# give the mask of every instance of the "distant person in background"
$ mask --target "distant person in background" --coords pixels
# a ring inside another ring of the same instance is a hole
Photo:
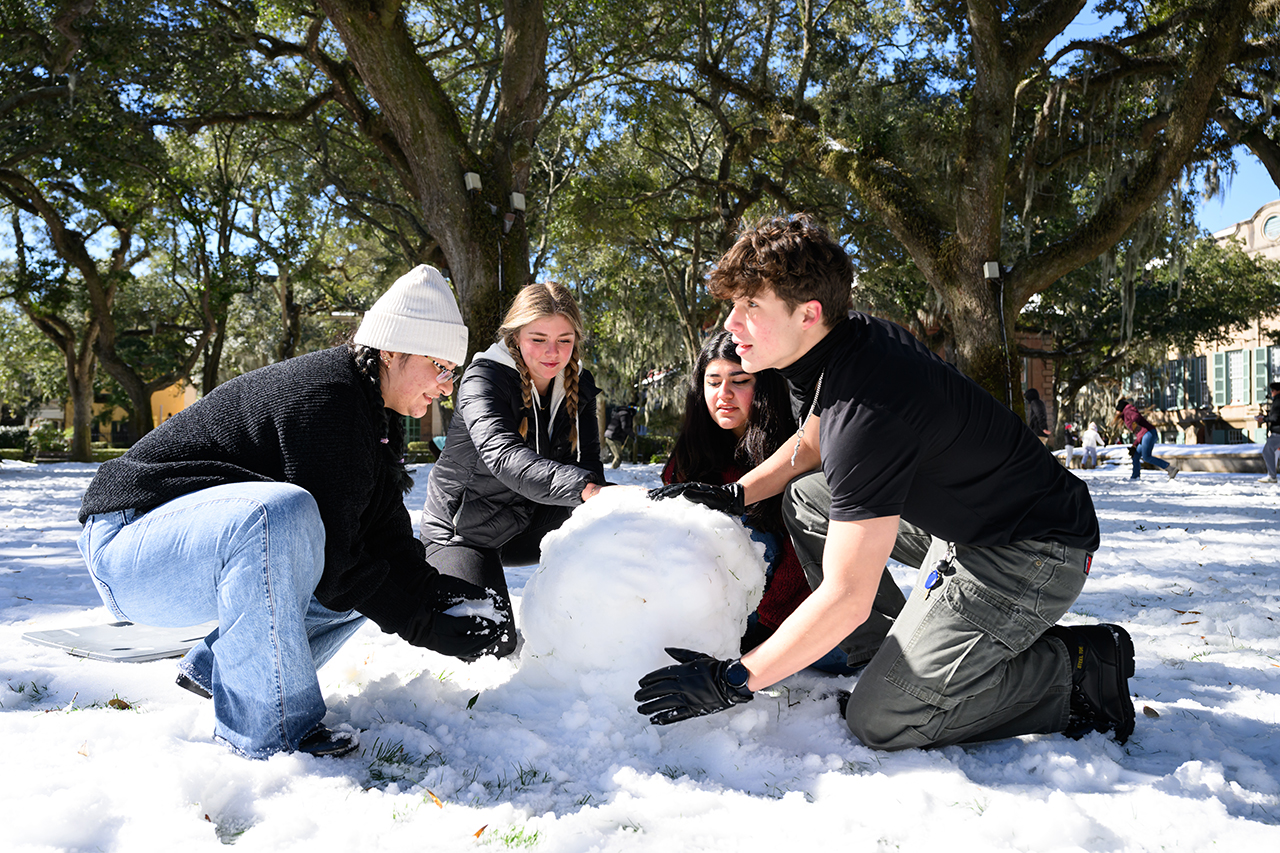
[[[1037,389],[1028,387],[1024,395],[1026,402],[1026,417],[1028,426],[1035,435],[1045,446],[1049,447],[1051,440],[1051,436],[1048,426],[1046,407]]]
[[[1079,442],[1078,429],[1073,423],[1067,423],[1064,427],[1064,463],[1065,467],[1070,468],[1076,467],[1075,447]]]
[[[1130,479],[1139,479],[1144,461],[1166,471],[1167,477],[1172,480],[1180,470],[1177,464],[1164,461],[1153,456],[1152,452],[1156,439],[1156,432],[1154,427],[1126,397],[1120,397],[1116,404],[1116,413],[1113,419],[1115,423],[1123,422],[1124,426],[1132,432],[1133,436],[1131,455],[1133,462],[1133,469]]]
[[[619,468],[623,460],[623,453],[626,443],[634,437],[634,419],[637,407],[633,404],[616,406],[605,430],[604,437],[612,455],[610,467],[614,469]]]
[[[1269,385],[1269,395],[1266,412],[1254,417],[1259,424],[1266,423],[1268,427],[1268,437],[1263,447],[1262,456],[1268,474],[1258,482],[1273,483],[1277,481],[1276,455],[1280,447],[1280,399],[1280,382],[1274,382]]]
[[[1096,423],[1091,421],[1080,437],[1083,454],[1081,467],[1087,469],[1093,469],[1097,467],[1098,461],[1098,446],[1102,443],[1102,439],[1097,429]]]

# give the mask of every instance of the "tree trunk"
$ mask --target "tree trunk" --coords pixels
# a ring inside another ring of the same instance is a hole
[[[366,117],[362,127],[399,170],[420,207],[424,223],[447,260],[448,271],[470,332],[469,351],[484,349],[493,339],[506,306],[529,277],[529,243],[523,213],[513,212],[509,195],[527,189],[533,145],[547,98],[545,63],[548,35],[542,0],[505,0],[503,17],[504,35],[500,95],[488,151],[472,152],[453,103],[415,47],[396,0],[320,0],[320,5],[340,35],[364,85],[383,111],[381,117]],[[482,188],[469,194],[463,181],[466,171],[481,175]],[[338,96],[348,110],[358,114],[364,107],[341,91]]]
[[[1035,14],[1018,15],[1009,5],[968,0],[969,52],[975,79],[962,111],[963,139],[946,188],[926,185],[897,151],[883,150],[873,138],[850,143],[827,136],[815,120],[786,99],[751,89],[714,68],[699,69],[752,101],[768,115],[779,138],[794,140],[825,175],[854,189],[905,248],[924,277],[943,298],[949,313],[958,366],[1000,399],[1007,399],[1018,367],[1014,352],[1001,337],[997,301],[983,273],[984,262],[999,261],[1008,176],[1032,151],[1010,158],[1012,118],[1021,77],[1039,72],[1044,48],[1080,13],[1084,0],[1038,5]],[[1128,179],[1105,191],[1094,209],[1077,227],[1002,270],[1005,329],[1012,338],[1012,322],[1030,298],[1111,248],[1166,192],[1198,150],[1219,99],[1217,90],[1227,67],[1242,51],[1244,24],[1251,20],[1250,0],[1217,0],[1200,16],[1180,60],[1176,86],[1149,121],[1153,136],[1136,155]],[[951,220],[933,199],[955,198],[955,215]]]
[[[960,370],[987,390],[999,401],[1021,415],[1023,411],[1021,395],[1021,363],[1010,321],[1009,300],[998,279],[989,281],[979,272],[965,276],[958,275],[954,285],[939,283],[938,289],[946,302],[952,323],[954,360]]]
[[[225,316],[215,327],[204,356],[201,379],[201,394],[207,394],[219,385],[220,360],[225,342],[226,323]]]
[[[301,309],[294,299],[295,292],[291,276],[281,269],[275,284],[275,288],[280,312],[281,334],[274,349],[274,353],[277,363],[293,357],[296,353],[301,334]],[[220,351],[221,345],[219,333],[217,343]]]
[[[67,353],[67,373],[69,393],[72,401],[72,435],[69,446],[70,457],[71,461],[86,462],[93,462],[91,442],[92,434],[95,366],[91,347],[88,347],[88,358],[75,358],[73,353]]]
[[[154,425],[151,408],[150,393],[147,385],[135,371],[116,356],[113,350],[104,352],[103,347],[98,347],[98,356],[103,368],[117,383],[129,399],[130,404],[129,421],[132,439],[135,441],[150,432]]]
[[[72,407],[72,436],[69,449],[72,461],[92,462],[91,438],[96,365],[95,346],[99,331],[99,322],[91,316],[79,332],[63,318],[46,314],[38,310],[25,296],[15,294],[14,301],[42,334],[52,342],[63,355]],[[21,277],[30,282],[33,274],[28,266],[25,241],[16,208],[12,214],[16,261]]]
[[[92,462],[91,436],[93,419],[94,385],[96,366],[94,342],[98,334],[98,324],[92,320],[78,333],[61,318],[42,316],[25,299],[16,299],[17,303],[32,322],[63,354],[70,399],[72,404],[72,435],[69,447],[70,460],[82,462]]]

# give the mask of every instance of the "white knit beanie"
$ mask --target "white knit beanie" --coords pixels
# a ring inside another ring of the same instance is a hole
[[[466,357],[468,333],[450,287],[438,270],[428,265],[420,265],[401,277],[382,295],[365,315],[354,337],[354,343],[386,351],[433,356],[460,365]]]

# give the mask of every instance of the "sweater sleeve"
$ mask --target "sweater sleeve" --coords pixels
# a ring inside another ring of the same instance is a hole
[[[401,518],[390,512],[368,531],[369,550],[367,560],[385,562],[386,568],[381,583],[367,592],[356,608],[373,621],[385,632],[399,634],[412,619],[430,605],[426,591],[428,582],[437,572],[426,563],[423,545],[413,534],[411,521],[406,510]]]

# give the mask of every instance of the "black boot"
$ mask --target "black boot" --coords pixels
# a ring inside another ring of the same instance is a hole
[[[1134,675],[1134,651],[1130,635],[1120,626],[1109,624],[1088,626],[1053,626],[1045,634],[1056,637],[1066,644],[1072,670],[1071,718],[1065,734],[1076,739],[1091,731],[1106,732],[1111,730],[1118,743],[1125,743],[1134,730],[1135,710],[1129,695],[1127,680]]]
[[[176,679],[176,684],[202,698],[207,699],[211,698],[211,694],[201,686],[193,679],[184,673],[180,672]]]
[[[319,757],[337,757],[345,755],[355,750],[358,746],[358,740],[355,735],[347,732],[336,732],[318,723],[301,741],[297,751]]]

